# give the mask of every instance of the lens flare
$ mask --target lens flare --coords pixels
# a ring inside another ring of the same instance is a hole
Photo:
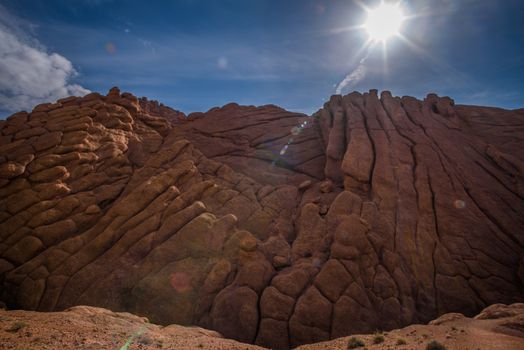
[[[187,273],[181,272],[176,272],[171,275],[171,278],[170,283],[173,289],[179,293],[184,293],[188,291],[192,288],[192,283],[191,278]]]
[[[466,207],[466,203],[462,200],[455,200],[454,203],[455,208],[460,209],[464,209]]]
[[[105,49],[107,53],[111,54],[111,55],[116,53],[116,46],[111,42],[109,42],[105,44]]]

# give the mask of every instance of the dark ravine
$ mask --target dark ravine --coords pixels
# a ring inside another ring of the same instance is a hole
[[[399,328],[414,323],[424,323],[445,313],[459,312],[472,316],[493,303],[510,304],[524,300],[524,156],[524,110],[455,105],[452,99],[431,94],[423,101],[376,91],[334,97],[312,116],[290,112],[273,105],[257,107],[232,104],[187,116],[183,113],[114,88],[105,96],[94,93],[81,98],[72,97],[36,107],[31,113],[19,112],[0,123],[0,298],[11,308],[56,312],[77,305],[89,305],[146,316],[156,324],[197,325],[218,331],[226,337],[279,350],[357,333]]]

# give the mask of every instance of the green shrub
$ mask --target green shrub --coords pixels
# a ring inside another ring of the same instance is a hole
[[[144,345],[150,345],[154,342],[153,341],[149,336],[145,335],[141,335],[138,339],[138,343]]]
[[[360,339],[355,337],[351,337],[348,342],[348,344],[347,348],[350,349],[354,349],[360,347],[364,347],[365,345],[365,343]]]
[[[436,341],[432,341],[427,345],[426,350],[446,350],[446,347],[442,344]]]
[[[373,338],[373,343],[375,344],[379,344],[384,342],[384,340],[385,340],[383,335],[379,333],[375,333],[374,337]]]
[[[397,340],[396,345],[406,345],[407,343],[404,339],[400,338],[398,339]]]
[[[6,329],[6,331],[11,332],[17,332],[23,328],[27,327],[28,325],[24,322],[16,322],[12,324],[10,328]]]

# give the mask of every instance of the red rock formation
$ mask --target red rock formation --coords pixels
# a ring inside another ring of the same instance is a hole
[[[244,107],[234,104],[187,116],[160,105],[114,89],[106,97],[95,93],[79,98],[72,97],[36,107],[31,113],[19,112],[0,124],[0,269],[1,297],[8,305],[41,311],[62,310],[74,305],[85,304],[141,314],[160,324],[194,324],[213,329],[231,338],[279,349],[377,329],[391,329],[416,322],[425,322],[447,312],[462,312],[470,316],[490,304],[500,302],[509,304],[524,298],[524,184],[523,180],[524,112],[481,107],[455,106],[451,99],[429,95],[423,102],[410,97],[394,98],[387,92],[335,96],[312,117],[286,111],[276,106]]]

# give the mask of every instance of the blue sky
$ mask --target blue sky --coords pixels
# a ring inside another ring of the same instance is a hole
[[[69,94],[82,94],[89,90],[105,93],[113,85],[139,96],[146,96],[185,112],[201,111],[233,101],[243,104],[276,104],[288,109],[308,113],[316,111],[336,90],[336,85],[357,68],[361,59],[368,53],[362,76],[341,92],[364,91],[373,88],[392,91],[394,95],[423,97],[429,92],[452,96],[458,103],[488,105],[510,108],[524,108],[524,0],[430,0],[402,1],[401,6],[406,16],[414,16],[403,24],[401,31],[406,40],[395,38],[388,40],[387,61],[380,45],[358,52],[368,37],[365,30],[349,28],[363,24],[367,13],[353,0],[195,0],[151,1],[83,0],[72,1],[44,0],[0,0],[0,94],[0,115],[5,116],[18,109],[30,109],[35,103]],[[372,8],[378,1],[360,1]]]

